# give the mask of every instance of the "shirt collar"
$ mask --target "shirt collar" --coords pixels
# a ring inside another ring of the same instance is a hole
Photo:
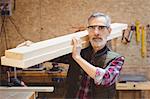
[[[103,56],[105,53],[106,55],[109,50],[109,49],[105,44],[105,46],[94,54],[95,57],[99,56]]]

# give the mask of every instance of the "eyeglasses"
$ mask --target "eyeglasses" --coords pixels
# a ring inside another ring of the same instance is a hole
[[[90,31],[95,31],[93,30],[98,29],[99,31],[103,31],[107,28],[109,27],[105,26],[93,25],[94,26],[89,26],[86,28]]]

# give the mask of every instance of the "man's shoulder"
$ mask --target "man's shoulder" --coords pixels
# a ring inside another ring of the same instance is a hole
[[[114,60],[115,59],[121,58],[122,60],[122,57],[124,61],[124,56],[116,52],[112,51],[108,51],[107,54],[105,62],[105,64],[107,64]]]
[[[120,54],[120,53],[112,51],[111,49],[110,51],[108,51],[107,55],[114,57],[119,57],[124,56]]]
[[[108,51],[107,55],[107,59],[115,59],[121,57],[123,57],[123,55],[120,55],[122,54],[109,50],[111,51]]]

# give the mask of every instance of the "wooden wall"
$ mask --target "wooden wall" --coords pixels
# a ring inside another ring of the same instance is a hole
[[[135,22],[135,19],[137,19],[141,21],[141,22],[145,24],[149,23],[149,16],[150,8],[149,10],[150,1],[148,0],[93,0],[41,0],[16,0],[16,8],[12,13],[11,19],[16,25],[19,31],[25,39],[31,40],[35,42],[47,39],[66,34],[71,33],[75,31],[80,27],[86,26],[87,19],[90,14],[98,11],[103,12],[111,16],[112,20],[112,22],[118,22],[129,23]],[[8,48],[11,48],[24,41],[22,37],[19,36],[14,26],[9,19],[10,18],[6,18],[5,26],[6,30],[8,44]],[[12,8],[13,6],[13,0],[11,0],[12,2]]]
[[[108,14],[112,18],[112,22],[117,22],[126,23],[130,25],[136,21],[134,20],[138,20],[145,26],[150,23],[150,13],[149,15],[150,9],[149,10],[150,5],[150,1],[148,0],[16,0],[16,7],[15,11],[13,8],[12,16],[8,17],[5,18],[5,32],[2,32],[0,38],[0,54],[3,55],[5,49],[12,48],[14,47],[25,40],[30,40],[34,42],[44,40],[71,33],[77,30],[82,27],[85,27],[86,25],[87,20],[86,20],[91,13],[99,11]],[[135,36],[134,34],[132,40],[130,44],[125,45],[121,43],[120,39],[117,40],[117,42],[116,51],[124,55],[126,58],[125,64],[123,68],[122,73],[136,74],[140,74],[145,75],[150,79],[150,72],[149,74],[150,66],[149,59],[147,58],[142,58],[140,54],[140,52],[141,44],[137,45],[135,41]],[[2,24],[2,20],[0,17],[0,24]],[[13,3],[14,1],[12,0],[12,9],[13,7]]]
[[[140,24],[146,25],[150,22],[150,18],[149,20],[150,14],[149,15],[150,10],[149,8],[150,4],[150,0],[16,0],[16,3],[15,10],[13,9],[14,5],[13,4],[13,0],[11,0],[12,2],[12,16],[8,17],[5,18],[5,32],[2,32],[0,38],[1,38],[0,47],[0,51],[1,55],[3,55],[5,49],[12,48],[14,47],[25,40],[30,40],[34,42],[44,40],[71,33],[77,30],[81,27],[85,27],[86,25],[87,20],[86,20],[91,13],[99,11],[108,14],[112,18],[112,22],[119,22],[126,23],[130,25],[136,21],[134,20],[138,20],[142,23]],[[125,65],[123,69],[123,72],[127,73],[138,74],[140,74],[139,73],[148,75],[149,65],[149,61],[145,58],[141,58],[140,51],[141,46],[136,44],[135,39],[135,35],[133,35],[132,41],[130,44],[124,45],[118,40],[117,43],[116,51],[120,52],[122,54],[126,57]],[[0,22],[2,25],[2,20],[0,17]]]

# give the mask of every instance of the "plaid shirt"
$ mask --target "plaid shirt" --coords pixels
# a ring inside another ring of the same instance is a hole
[[[94,81],[96,85],[110,86],[115,83],[115,82],[117,79],[119,75],[119,73],[121,69],[124,62],[124,57],[120,57],[116,58],[108,63],[108,64],[105,69],[103,69],[99,67],[97,67],[95,76]],[[88,93],[90,89],[89,90],[90,80],[91,79],[87,74],[82,80],[81,85],[78,92],[77,93],[76,98],[83,99],[88,99],[89,97],[88,98]]]

